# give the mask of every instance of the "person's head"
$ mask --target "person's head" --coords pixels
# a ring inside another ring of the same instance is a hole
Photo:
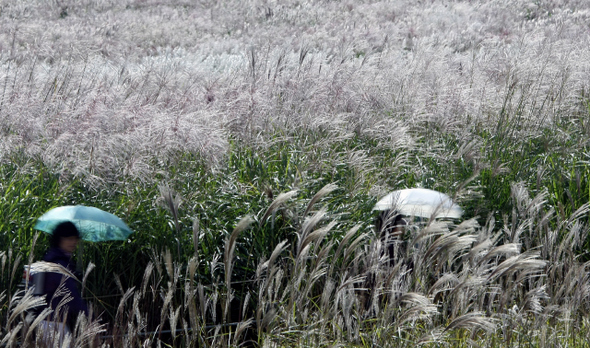
[[[80,238],[80,234],[76,226],[72,222],[66,221],[68,222],[63,222],[56,226],[53,231],[52,236],[50,242],[51,247],[59,248],[66,252],[73,253],[76,249]]]
[[[391,234],[391,235],[400,239],[403,235],[404,227],[407,223],[401,214],[394,210],[385,210],[380,212],[379,216],[377,218],[376,225],[377,231],[383,237]]]

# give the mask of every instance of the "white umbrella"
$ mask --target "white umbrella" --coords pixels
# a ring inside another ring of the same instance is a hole
[[[378,201],[373,209],[381,211],[388,210],[395,210],[399,214],[409,216],[413,216],[429,218],[450,218],[457,219],[462,216],[463,210],[457,204],[453,203],[450,197],[443,193],[428,189],[416,188],[405,189],[394,191],[384,197]]]

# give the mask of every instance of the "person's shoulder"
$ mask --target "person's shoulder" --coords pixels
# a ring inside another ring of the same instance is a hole
[[[52,247],[46,253],[43,258],[44,261],[62,264],[65,262],[67,264],[69,261],[69,257],[62,251],[58,248]]]

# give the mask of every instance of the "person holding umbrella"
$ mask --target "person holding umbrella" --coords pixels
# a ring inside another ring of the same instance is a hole
[[[376,231],[380,236],[381,240],[387,251],[390,266],[394,266],[398,258],[406,253],[406,242],[403,238],[404,230],[407,223],[403,217],[416,217],[424,219],[460,219],[464,211],[447,195],[438,191],[422,188],[411,188],[394,191],[380,199],[372,209],[379,212],[375,224]],[[412,268],[411,262],[407,265]]]
[[[375,205],[373,210],[378,212],[375,221],[374,227],[381,246],[379,257],[379,261],[388,260],[385,264],[379,266],[385,266],[391,269],[395,267],[403,267],[404,274],[412,272],[414,265],[410,252],[412,246],[407,244],[412,242],[405,237],[407,224],[406,217],[412,222],[413,218],[427,219],[431,220],[442,219],[452,220],[461,218],[463,211],[447,194],[424,188],[412,188],[393,191],[380,199]],[[365,299],[365,309],[370,313],[377,290],[375,289],[376,269],[369,267],[363,287],[368,290]]]
[[[80,315],[88,316],[88,306],[81,296],[81,292],[78,288],[79,280],[74,271],[75,267],[72,262],[72,255],[78,247],[80,240],[92,242],[100,242],[118,240],[126,240],[133,231],[117,216],[97,208],[80,205],[56,207],[48,211],[37,220],[34,228],[50,234],[50,247],[42,261],[31,265],[31,274],[33,275],[34,291],[35,295],[45,295],[47,303],[46,308],[50,308],[54,311],[43,323],[41,327],[44,338],[51,339],[51,334],[58,333],[61,347],[65,336],[75,328],[76,321]],[[78,250],[78,258],[80,258],[82,250]]]
[[[43,262],[54,264],[53,271],[41,272],[33,275],[34,280],[41,288],[35,289],[36,294],[46,296],[46,305],[38,310],[49,307],[53,312],[41,323],[41,329],[47,341],[53,333],[58,332],[62,343],[65,334],[71,333],[75,326],[76,321],[80,315],[88,316],[88,307],[82,296],[78,287],[79,281],[72,260],[72,254],[76,251],[80,238],[80,234],[76,226],[72,222],[66,221],[56,225],[50,239],[50,247],[43,257]],[[43,279],[34,279],[39,276]]]

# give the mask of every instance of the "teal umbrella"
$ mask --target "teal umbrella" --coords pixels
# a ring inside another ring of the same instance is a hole
[[[64,206],[51,209],[40,217],[35,224],[34,228],[51,234],[57,225],[65,221],[69,221],[75,224],[80,232],[82,240],[95,242],[115,240],[126,240],[133,231],[117,216],[94,207],[90,207],[79,205],[74,206]]]

